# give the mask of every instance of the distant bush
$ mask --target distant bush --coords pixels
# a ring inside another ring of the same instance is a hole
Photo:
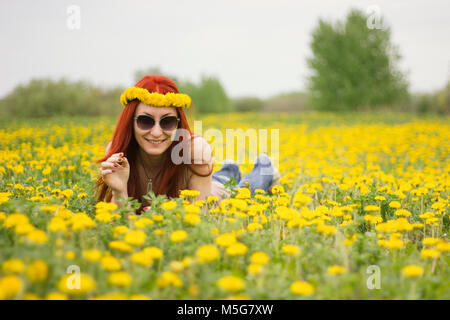
[[[416,112],[419,113],[427,113],[433,111],[431,110],[436,108],[436,95],[432,94],[413,94],[411,100],[412,101],[411,105]]]
[[[70,116],[81,115],[86,116],[109,115],[118,113],[121,109],[119,98],[121,90],[120,88],[103,91],[84,81],[70,82],[64,79],[56,81],[49,79],[31,80],[28,84],[18,86],[0,102],[1,113],[3,117],[26,118],[37,118],[57,116]]]
[[[410,95],[408,100],[406,103],[406,107],[407,111],[419,113],[423,114],[426,113],[433,113],[445,115],[450,115],[450,80],[445,87],[441,89],[434,92],[426,93],[415,93]]]
[[[289,112],[304,111],[308,109],[308,97],[306,93],[293,91],[295,92],[282,93],[269,98],[264,101],[261,111],[266,112]]]
[[[259,111],[262,109],[263,101],[260,99],[256,97],[241,97],[239,98],[233,99],[233,103],[235,107],[236,111],[245,112]]]
[[[4,118],[37,118],[57,116],[116,116],[124,109],[120,103],[120,96],[124,89],[119,87],[105,90],[96,87],[85,81],[72,82],[62,79],[57,81],[49,79],[35,79],[24,85],[18,85],[13,91],[0,101],[0,116]],[[179,91],[190,95],[193,100],[192,114],[201,113],[222,113],[234,111],[234,105],[226,93],[220,82],[217,78],[203,76],[199,85],[188,81],[178,83]]]
[[[442,90],[438,91],[436,99],[437,112],[441,114],[450,114],[450,79],[447,84]]]

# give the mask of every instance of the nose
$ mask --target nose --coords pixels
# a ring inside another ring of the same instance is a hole
[[[154,126],[153,127],[150,132],[152,137],[157,138],[159,138],[163,133],[163,131],[159,124],[159,119],[158,121],[154,121],[156,122]]]

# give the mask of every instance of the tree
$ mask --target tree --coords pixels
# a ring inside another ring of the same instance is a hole
[[[334,26],[330,23],[320,19],[318,27],[313,30],[312,35],[311,50],[314,55],[306,60],[313,74],[308,78],[308,83],[312,107],[329,110],[353,110],[368,107],[373,108],[379,106],[395,104],[406,97],[408,85],[404,75],[397,69],[397,63],[401,57],[396,47],[390,42],[391,30],[387,27],[375,29],[370,29],[367,24],[368,17],[361,11],[354,9],[348,13],[345,23],[338,21]]]
[[[220,113],[229,112],[234,110],[234,105],[226,93],[218,78],[211,76],[202,75],[200,83],[198,85],[188,80],[181,80],[176,76],[161,72],[160,68],[156,67],[152,67],[144,70],[139,70],[134,73],[134,77],[136,82],[146,75],[152,74],[159,75],[163,75],[174,81],[177,85],[179,92],[188,94],[192,99],[194,108],[192,110],[193,114],[202,113]]]
[[[222,113],[234,111],[234,105],[226,93],[223,87],[218,79],[212,76],[206,76],[202,75],[201,82],[197,85],[188,81],[179,84],[180,91],[189,94],[193,101],[193,105],[197,112],[202,113]]]

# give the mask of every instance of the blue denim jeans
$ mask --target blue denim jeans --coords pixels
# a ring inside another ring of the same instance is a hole
[[[250,189],[253,194],[256,189],[260,189],[267,191],[272,183],[275,170],[273,165],[270,159],[266,153],[262,153],[257,158],[254,167],[251,172],[241,179],[241,173],[238,164],[232,160],[225,160],[221,169],[213,173],[212,179],[224,184],[228,182],[233,177],[238,183],[234,188],[241,188],[246,187],[246,181],[248,181]]]

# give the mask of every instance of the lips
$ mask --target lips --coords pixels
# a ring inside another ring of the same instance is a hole
[[[152,140],[144,138],[145,140],[153,145],[157,145],[161,144],[167,140],[167,138],[162,140]]]

